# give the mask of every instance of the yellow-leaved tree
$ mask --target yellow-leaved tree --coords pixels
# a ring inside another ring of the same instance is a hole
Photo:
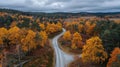
[[[42,23],[39,24],[39,25],[42,30],[45,30],[45,25]]]
[[[56,30],[55,27],[54,29],[55,25],[53,22],[52,24],[48,23],[46,28],[46,32],[49,34],[56,32]]]
[[[58,22],[57,24],[53,23],[47,23],[46,30],[46,31],[48,34],[52,34],[58,32],[62,30],[62,24]]]
[[[107,67],[120,67],[120,48],[118,47],[116,47],[112,52],[111,57],[108,62],[107,65]]]
[[[40,34],[41,40],[40,46],[44,47],[45,43],[46,44],[48,37],[46,32],[44,31],[42,31],[38,34]]]
[[[105,58],[106,60],[108,56],[107,55],[107,54],[104,49],[102,43],[101,39],[97,36],[93,37],[89,39],[86,41],[86,46],[85,44],[83,48],[82,52],[83,51],[82,55],[82,59],[84,62],[88,62],[99,63],[103,63],[101,62],[105,61]]]
[[[5,28],[0,28],[0,45],[5,46],[3,44],[5,43],[3,41],[7,38],[8,30]]]
[[[17,26],[13,27],[8,30],[8,39],[10,40],[10,44],[13,44],[18,45],[20,42],[21,41],[20,30]]]
[[[83,24],[78,24],[78,31],[81,33],[84,29],[84,28]]]
[[[35,49],[36,47],[35,38],[34,40],[36,33],[34,31],[30,30],[28,30],[28,32],[26,36],[27,37],[25,37],[21,40],[22,44],[22,47],[23,51],[28,51],[28,53],[31,49]]]
[[[66,31],[63,36],[63,39],[66,41],[70,41],[71,39],[71,35],[70,31]]]
[[[81,35],[77,32],[76,31],[73,35],[72,43],[71,47],[72,49],[81,48],[83,47],[82,40],[82,39]]]
[[[57,22],[56,27],[57,25],[56,29],[57,27],[57,31],[61,31],[62,29],[62,24],[59,22]]]

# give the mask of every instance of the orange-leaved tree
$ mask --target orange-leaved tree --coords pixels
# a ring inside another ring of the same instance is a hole
[[[70,41],[71,39],[71,35],[70,31],[66,31],[63,36],[63,39],[66,41]]]
[[[107,67],[120,67],[120,48],[118,47],[117,47],[112,51],[111,58],[109,58],[109,60],[107,64]]]
[[[81,48],[83,47],[82,40],[82,39],[81,35],[77,32],[76,31],[73,35],[72,43],[71,47],[72,49]]]
[[[95,23],[90,23],[92,22],[88,21],[85,23],[85,27],[84,28],[87,35],[89,35],[93,34],[94,29],[96,25]]]
[[[93,37],[89,39],[86,41],[86,46],[85,44],[83,48],[82,52],[83,51],[82,55],[82,59],[84,62],[88,62],[99,63],[103,63],[101,62],[105,61],[105,58],[106,60],[108,56],[107,55],[107,54],[104,49],[102,43],[101,39],[97,36]]]

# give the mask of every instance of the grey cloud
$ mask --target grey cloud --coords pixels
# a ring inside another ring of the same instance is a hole
[[[0,0],[0,7],[3,8],[7,8],[20,10],[25,11],[33,11],[48,12],[109,12],[120,11],[120,0]]]

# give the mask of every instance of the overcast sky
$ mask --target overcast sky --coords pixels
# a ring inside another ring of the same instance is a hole
[[[7,8],[19,10],[25,11],[40,12],[116,12],[120,11],[120,0],[0,0],[0,8]]]

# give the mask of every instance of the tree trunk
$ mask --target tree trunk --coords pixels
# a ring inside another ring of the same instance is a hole
[[[21,67],[22,67],[21,62],[21,46],[19,45],[17,45],[17,48],[18,58],[20,66]]]
[[[5,49],[2,51],[2,56],[1,63],[2,67],[7,67],[7,60],[8,62],[7,57],[7,53]]]

